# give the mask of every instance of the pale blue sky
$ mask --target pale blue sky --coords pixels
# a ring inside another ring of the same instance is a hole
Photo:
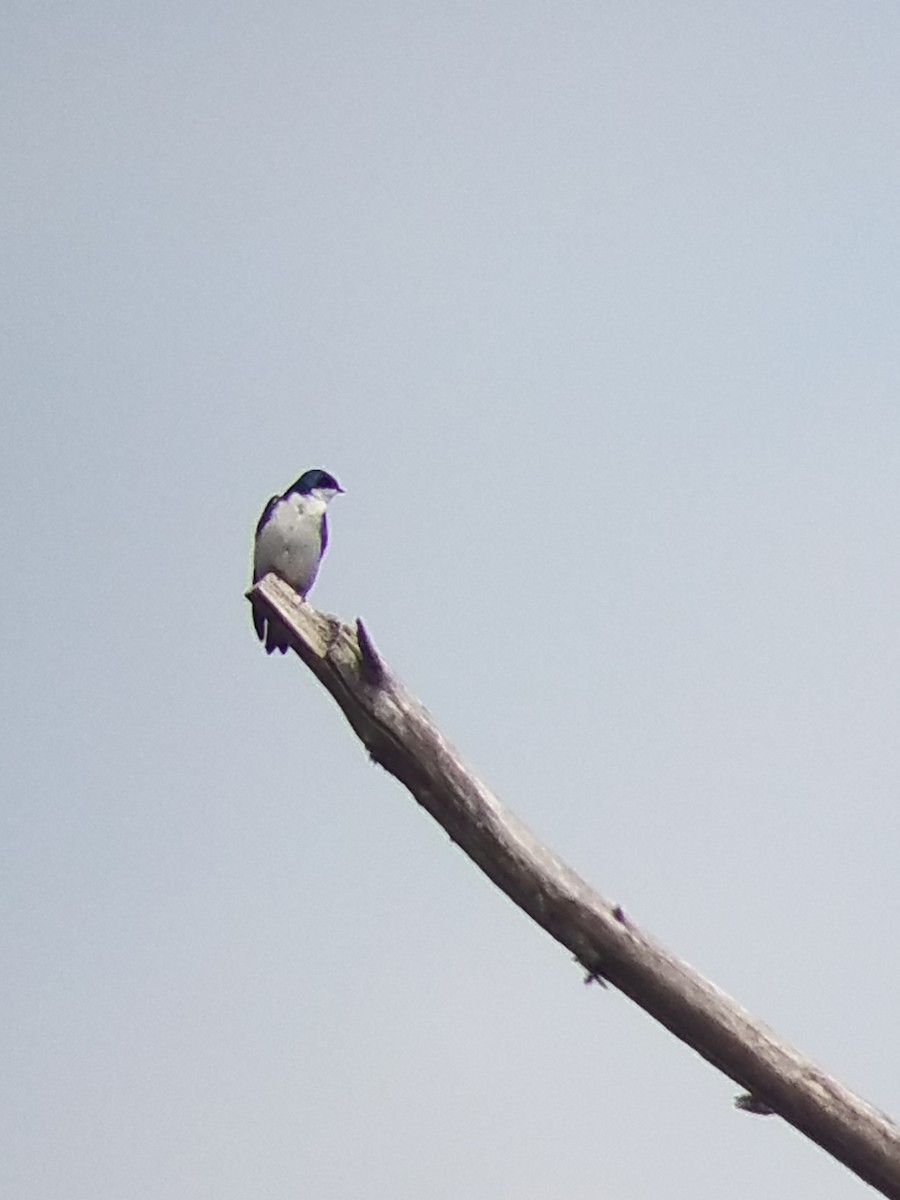
[[[585,987],[568,957],[495,892],[391,779],[369,764],[336,709],[296,660],[268,659],[255,641],[245,600],[251,533],[263,502],[311,465],[334,471],[348,492],[334,504],[331,547],[312,601],[348,619],[364,615],[378,646],[489,784],[559,853],[675,951],[883,1110],[900,1113],[897,1031],[900,803],[900,9],[889,3],[576,3],[26,4],[11,0],[0,15],[2,439],[4,749],[0,1193],[21,1200],[432,1200],[864,1197],[870,1190],[783,1124],[734,1112],[735,1088],[616,993]]]

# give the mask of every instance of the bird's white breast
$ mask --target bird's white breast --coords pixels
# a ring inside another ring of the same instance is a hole
[[[321,528],[326,506],[324,502],[314,497],[294,494],[278,502],[256,540],[253,577],[257,580],[272,571],[290,584],[301,596],[305,596],[314,582],[321,558]]]

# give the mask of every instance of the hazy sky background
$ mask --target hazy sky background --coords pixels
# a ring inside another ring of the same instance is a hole
[[[552,847],[670,948],[877,1106],[900,1113],[898,841],[900,836],[900,9],[893,3],[510,3],[9,3],[0,14],[2,269],[3,790],[0,1194],[19,1200],[556,1200],[870,1196],[869,1189],[783,1123],[734,1111],[735,1087],[615,992],[586,987],[569,957],[494,890],[391,778],[370,765],[333,704],[296,659],[268,659],[255,640],[245,599],[252,529],[264,501],[311,465],[334,471],[348,492],[333,507],[332,544],[312,601],[348,619],[364,615],[377,645],[488,783]]]

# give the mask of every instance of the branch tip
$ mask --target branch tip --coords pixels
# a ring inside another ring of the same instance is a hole
[[[757,1115],[773,1115],[774,1111],[768,1104],[750,1093],[744,1093],[735,1098],[734,1105],[737,1109]]]
[[[374,645],[365,627],[361,618],[357,618],[356,625],[358,643],[360,652],[361,672],[365,682],[373,686],[380,684],[384,678],[385,670],[383,662]]]

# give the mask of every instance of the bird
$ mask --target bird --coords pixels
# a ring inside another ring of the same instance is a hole
[[[270,497],[256,526],[253,567],[253,584],[272,571],[305,599],[315,580],[328,543],[326,509],[331,500],[344,491],[335,478],[325,470],[316,468],[305,471],[283,494]],[[253,605],[254,628],[269,655],[276,649],[285,654],[289,644],[284,624],[268,616],[261,607]]]

